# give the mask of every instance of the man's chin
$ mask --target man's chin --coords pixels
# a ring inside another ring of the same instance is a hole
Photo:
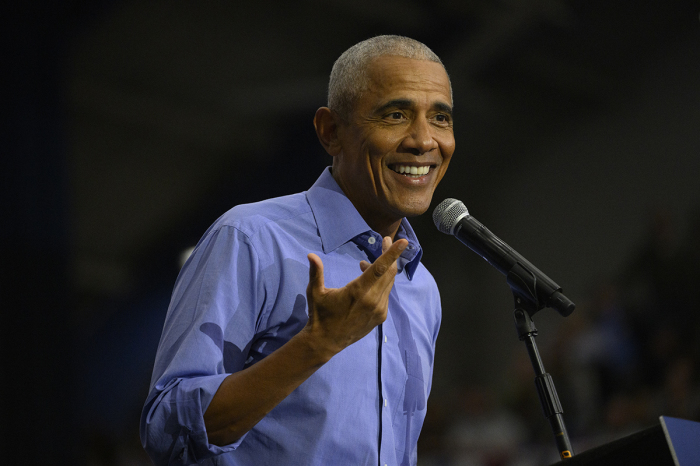
[[[403,217],[410,218],[419,216],[425,213],[428,209],[430,205],[430,198],[426,201],[422,199],[418,202],[404,203],[399,206],[396,206],[399,214]]]

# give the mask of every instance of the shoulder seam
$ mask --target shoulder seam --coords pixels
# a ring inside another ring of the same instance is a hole
[[[247,216],[243,218],[238,218],[231,222],[223,222],[217,229],[225,226],[234,228],[244,234],[250,239],[262,228],[272,223],[276,223],[298,217],[309,213],[313,214],[313,212],[307,201],[307,207],[304,211],[291,213],[289,215],[273,219],[268,218],[262,215],[258,215],[265,220],[263,220],[257,225],[243,225],[245,219],[251,218],[253,216]],[[251,228],[244,228],[248,226]]]

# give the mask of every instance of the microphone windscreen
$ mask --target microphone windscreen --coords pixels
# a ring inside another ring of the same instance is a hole
[[[467,208],[461,201],[451,198],[447,198],[438,205],[433,212],[432,218],[437,229],[446,234],[453,234],[454,226],[465,216],[469,215]]]

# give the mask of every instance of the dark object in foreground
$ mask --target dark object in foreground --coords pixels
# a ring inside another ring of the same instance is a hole
[[[580,466],[585,465],[606,466],[610,465],[623,466],[631,465],[638,466],[692,466],[700,464],[700,423],[676,418],[661,416],[658,424],[628,436],[598,447],[582,452],[573,458],[558,462],[553,465]]]

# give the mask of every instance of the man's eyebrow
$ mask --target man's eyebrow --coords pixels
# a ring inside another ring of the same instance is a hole
[[[374,111],[377,113],[382,113],[387,110],[392,108],[405,109],[413,107],[415,105],[413,101],[409,99],[394,99],[387,102],[379,107]]]
[[[436,102],[432,105],[434,109],[447,114],[450,116],[454,115],[453,114],[453,107],[443,102]]]
[[[392,99],[379,107],[374,111],[378,114],[382,113],[388,110],[393,108],[400,109],[407,109],[415,106],[414,100],[406,99]],[[433,109],[447,114],[451,116],[453,115],[453,110],[451,106],[446,103],[438,101],[433,104],[432,107]]]

